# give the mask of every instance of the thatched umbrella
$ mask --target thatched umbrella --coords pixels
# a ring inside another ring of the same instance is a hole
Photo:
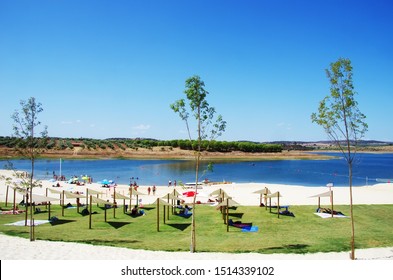
[[[33,196],[31,202],[36,204],[45,202],[48,203],[49,206],[48,211],[48,220],[50,220],[51,213],[50,204],[51,206],[51,201],[57,201],[60,199],[56,198],[55,198],[44,196],[33,194]]]
[[[114,203],[98,198],[91,195],[90,194],[89,212],[89,229],[93,228],[92,227],[92,218],[91,220],[92,212],[92,204],[93,202],[98,204],[101,203],[105,205],[109,205],[114,206]],[[107,209],[108,208],[104,207],[104,217],[105,223],[107,220]]]
[[[331,207],[331,212],[332,218],[334,214],[332,213],[334,212],[333,209],[333,190],[329,190],[329,191],[319,194],[312,196],[311,197],[311,198],[318,197],[318,208],[320,208],[320,198],[323,197],[330,197]]]
[[[132,201],[132,196],[136,196],[136,204],[138,207],[139,198],[138,200],[139,196],[140,195],[144,195],[146,194],[133,189],[132,187],[129,188],[129,192],[130,198],[129,196],[130,202],[130,207],[132,203],[131,199]]]
[[[11,189],[13,189],[13,212],[15,215],[16,207],[16,194],[19,194],[23,196],[23,198],[25,197],[27,193],[26,189],[15,186],[11,186]],[[7,187],[8,189],[8,186]]]
[[[267,195],[272,193],[270,191],[266,186],[264,189],[258,190],[252,193],[259,194],[260,194],[260,207],[262,204],[262,198],[264,198],[265,202],[265,206],[267,203]]]
[[[173,209],[175,205],[175,201],[178,200],[179,197],[171,193],[169,193],[165,195],[161,198],[163,199],[167,199],[167,203],[170,205],[172,205],[172,215],[173,213]],[[167,218],[169,221],[169,206],[166,207],[168,208],[167,214]],[[165,214],[166,209],[164,206],[164,216]],[[171,199],[171,204],[170,202]]]
[[[64,194],[67,199],[71,199],[74,198],[76,199],[77,209],[78,214],[79,212],[79,204],[80,204],[79,202],[80,198],[85,198],[85,195],[84,195],[77,193],[73,193],[68,191],[64,191]]]
[[[97,195],[97,198],[99,198],[99,194],[100,195],[104,194],[100,191],[99,191],[92,189],[86,188],[86,205],[90,204],[88,203],[89,195],[93,195],[93,194]]]
[[[162,199],[158,198],[157,198],[155,202],[152,204],[156,204],[157,206],[157,232],[159,232],[159,209],[160,205],[167,206],[171,205]],[[165,223],[165,213],[164,215],[164,225]]]
[[[62,216],[64,216],[64,203],[63,192],[65,191],[52,189],[51,188],[47,188],[47,191],[48,189],[51,193],[55,194],[59,194],[60,198],[59,197],[60,203],[60,204],[62,207]]]
[[[117,192],[113,192],[115,193],[111,196],[114,197],[115,201],[117,199],[123,199],[123,213],[126,213],[125,202],[126,199],[129,199],[129,197],[121,194]],[[131,209],[131,204],[130,207]]]
[[[229,217],[229,207],[239,206],[240,204],[230,198],[226,198],[224,201],[217,205],[220,206],[222,208],[226,207],[226,216],[224,222],[225,223],[227,224],[227,232],[229,232],[229,221],[228,223]]]
[[[220,188],[221,189],[218,189],[210,193],[209,196],[215,196],[219,197],[219,203],[223,202],[224,200],[228,198],[233,198],[229,196],[224,190]],[[222,207],[220,207],[220,210],[222,214]]]
[[[280,197],[282,197],[279,191],[276,192],[271,194],[266,195],[267,198],[269,198],[269,203],[270,213],[271,211],[271,207],[272,209],[271,203],[271,199],[273,198],[277,198],[277,209],[278,219],[280,215]]]

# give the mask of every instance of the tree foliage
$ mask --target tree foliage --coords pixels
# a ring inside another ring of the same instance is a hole
[[[205,89],[205,85],[199,76],[192,76],[185,81],[185,93],[188,103],[188,107],[185,99],[180,99],[169,106],[185,122],[189,138],[189,143],[195,152],[195,169],[196,173],[195,186],[195,193],[197,193],[198,180],[199,176],[199,170],[203,141],[211,141],[222,135],[226,127],[226,123],[220,114],[215,119],[216,112],[215,108],[210,106],[206,99],[207,95],[209,94]],[[196,231],[195,216],[196,197],[194,194],[193,205],[193,211],[191,227],[191,241],[190,252],[196,252]],[[195,120],[196,124],[196,140],[193,140],[190,123],[193,120]],[[178,146],[182,148],[182,142]],[[194,118],[190,119],[190,115]],[[207,150],[209,149],[207,144]]]
[[[23,182],[22,186],[26,188],[26,204],[30,206],[30,240],[33,241],[35,240],[33,228],[33,203],[29,202],[29,198],[31,202],[34,187],[40,186],[40,182],[34,181],[34,166],[35,160],[48,144],[47,131],[46,125],[40,133],[40,137],[36,137],[36,129],[42,124],[38,119],[38,115],[43,111],[41,103],[37,102],[35,98],[31,97],[26,101],[20,101],[21,110],[16,110],[12,116],[14,122],[13,127],[14,135],[17,140],[16,149],[22,156],[30,159],[31,163],[31,170],[27,177]]]
[[[358,142],[367,132],[368,126],[365,122],[366,115],[361,113],[358,107],[358,103],[355,98],[356,94],[354,90],[352,77],[353,75],[351,61],[348,59],[340,58],[335,62],[330,64],[330,68],[325,71],[330,83],[330,95],[326,96],[319,104],[318,112],[311,115],[312,122],[322,126],[327,134],[334,143],[338,146],[347,162],[349,173],[350,207],[351,225],[351,259],[355,259],[355,232],[353,212],[352,175],[353,164],[356,153],[356,149]]]

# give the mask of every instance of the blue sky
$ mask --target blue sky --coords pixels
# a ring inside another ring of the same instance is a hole
[[[390,111],[393,104],[393,4],[389,1],[298,1],[292,0],[272,1],[258,0],[195,1],[179,0],[155,1],[151,0],[83,1],[46,1],[0,0],[0,91],[1,97],[0,136],[12,135],[12,113],[20,108],[19,101],[34,96],[45,110],[39,116],[40,121],[48,126],[49,136],[98,138],[119,137],[146,137],[160,139],[186,139],[185,125],[168,105],[184,97],[184,82],[190,76],[199,74],[209,92],[207,100],[227,122],[227,128],[220,140],[276,141],[281,140],[309,141],[328,140],[324,131],[310,120],[311,113],[316,112],[319,101],[329,94],[329,84],[324,70],[340,57],[349,58],[354,66],[354,84],[360,109],[367,117],[369,128],[366,139],[393,141],[393,117]]]

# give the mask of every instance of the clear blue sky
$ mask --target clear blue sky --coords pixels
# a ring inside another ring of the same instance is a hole
[[[12,113],[20,108],[19,101],[34,96],[45,108],[38,118],[48,126],[49,136],[98,138],[121,137],[146,137],[160,139],[175,139],[186,138],[185,125],[168,106],[184,96],[184,82],[190,76],[199,74],[209,92],[207,100],[227,122],[227,128],[220,140],[241,140],[264,141],[288,140],[303,141],[328,140],[322,128],[310,122],[310,114],[317,111],[319,101],[329,93],[329,84],[324,70],[340,57],[351,59],[354,69],[354,84],[360,109],[367,117],[369,128],[366,139],[393,141],[392,115],[393,97],[393,5],[391,1],[348,1],[240,0],[204,1],[170,0],[162,1],[144,0],[88,1],[70,0],[58,1],[0,0],[0,136],[12,135]]]

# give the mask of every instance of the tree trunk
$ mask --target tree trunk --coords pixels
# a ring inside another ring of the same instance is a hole
[[[200,155],[199,151],[196,160],[196,177],[195,186],[194,190],[195,192],[193,199],[192,210],[192,215],[191,234],[191,241],[190,252],[192,253],[196,252],[196,227],[195,216],[196,211],[195,207],[196,203],[196,198],[198,183],[199,175],[198,177],[199,171]]]
[[[30,241],[35,241],[34,230],[34,226],[33,209],[33,196],[32,198],[33,192],[33,185],[34,167],[34,157],[32,157],[31,160],[31,165],[30,184],[30,223]]]
[[[353,205],[352,184],[352,162],[349,162],[349,182],[350,200],[350,209],[351,227],[351,253],[350,257],[352,261],[353,260],[355,259],[355,229],[354,224]]]

